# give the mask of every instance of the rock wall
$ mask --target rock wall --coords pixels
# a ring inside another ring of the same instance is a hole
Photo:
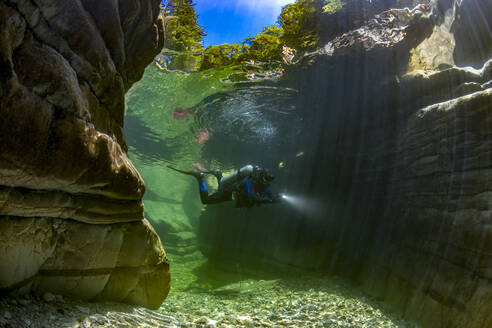
[[[471,0],[467,1],[462,1],[456,6],[455,19],[452,27],[452,31],[456,39],[456,46],[454,54],[454,58],[457,64],[461,66],[472,66],[478,69],[492,54],[492,4],[490,1],[478,0]]]
[[[492,252],[490,185],[492,159],[490,149],[492,95],[491,54],[483,44],[479,57],[468,57],[478,69],[454,66],[462,62],[463,45],[457,31],[466,26],[470,27],[467,33],[481,32],[474,41],[488,38],[487,28],[473,29],[474,21],[489,1],[438,1],[429,6],[385,11],[360,27],[335,37],[322,49],[305,57],[298,65],[290,68],[281,84],[299,90],[298,106],[303,109],[304,138],[291,145],[294,150],[303,150],[303,155],[290,164],[287,171],[279,172],[279,187],[284,183],[289,193],[304,197],[302,209],[273,207],[242,212],[232,209],[208,208],[200,219],[203,248],[213,262],[252,267],[256,270],[288,270],[286,264],[340,274],[355,280],[368,292],[401,312],[405,318],[427,327],[491,327],[492,289],[490,268]],[[485,20],[476,24],[490,26],[491,22]]]
[[[492,323],[491,309],[492,277],[490,268],[492,252],[490,185],[491,174],[490,133],[492,102],[492,89],[485,89],[424,107],[410,117],[398,137],[398,141],[387,145],[384,156],[393,156],[394,160],[387,169],[393,176],[386,181],[386,214],[376,223],[380,226],[374,230],[373,249],[366,261],[365,269],[359,278],[368,291],[383,298],[404,312],[407,318],[422,322],[427,326],[466,327],[489,327]],[[491,81],[484,73],[491,68],[489,62],[482,72],[474,75],[474,81]],[[422,73],[416,74],[424,86],[423,80],[439,80],[438,75],[447,73],[443,72],[428,76]],[[365,181],[377,182],[365,175]],[[365,172],[380,176],[381,172]]]
[[[148,222],[96,225],[92,225],[58,219],[35,217],[31,218],[5,217],[0,220],[0,239],[2,243],[0,273],[3,287],[20,288],[22,292],[31,291],[40,295],[49,292],[89,300],[110,300],[143,305],[152,308],[158,308],[163,300],[163,293],[169,290],[169,279],[165,277],[169,270],[169,265],[159,239]]]
[[[356,199],[369,211],[350,218],[348,225],[369,227],[355,229],[357,233],[351,236],[345,236],[339,255],[350,259],[340,266],[345,273],[358,263],[358,271],[352,274],[368,292],[379,297],[403,312],[406,318],[422,323],[427,327],[441,326],[452,327],[489,327],[492,319],[488,310],[492,305],[488,296],[492,290],[489,271],[491,249],[489,188],[490,170],[489,131],[492,90],[486,88],[490,80],[490,61],[480,71],[464,68],[453,68],[441,71],[419,71],[407,75],[399,82],[402,89],[413,90],[407,104],[419,109],[402,122],[394,138],[379,138],[379,147],[374,146],[361,154],[358,160],[361,167],[355,178],[359,194]],[[363,200],[368,191],[377,193],[377,205],[372,205]],[[366,249],[355,255],[349,251],[353,244]]]
[[[123,133],[124,95],[134,82],[140,80],[144,69],[163,46],[163,24],[159,17],[160,2],[155,0],[133,0],[109,1],[75,0],[30,1],[2,0],[0,6],[0,221],[2,227],[0,237],[2,269],[0,273],[0,287],[2,291],[18,290],[39,292],[50,291],[90,299],[100,298],[121,300],[151,307],[158,307],[169,291],[168,262],[157,235],[144,219],[141,199],[145,189],[144,182],[126,154],[127,148]]]

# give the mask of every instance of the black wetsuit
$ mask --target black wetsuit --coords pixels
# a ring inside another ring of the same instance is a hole
[[[208,195],[208,191],[202,177],[198,179],[201,202],[204,204],[214,204],[229,201],[236,200],[236,207],[252,207],[256,205],[258,206],[262,204],[276,202],[279,196],[272,195],[269,188],[270,184],[263,178],[259,175],[251,174],[242,177],[238,173],[238,177],[234,183],[226,185],[222,184],[222,179],[218,180],[219,186],[217,191],[213,195]]]

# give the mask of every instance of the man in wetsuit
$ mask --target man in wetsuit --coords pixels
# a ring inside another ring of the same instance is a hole
[[[282,195],[270,193],[270,186],[275,177],[266,170],[257,166],[247,165],[222,178],[222,173],[219,171],[209,171],[202,168],[200,171],[181,171],[168,165],[168,167],[178,172],[194,176],[198,180],[201,202],[204,204],[215,204],[223,202],[236,200],[236,207],[248,207],[259,206],[262,204],[275,203],[279,203]],[[218,190],[213,195],[208,195],[208,191],[204,181],[204,174],[213,174],[216,178],[219,184]]]

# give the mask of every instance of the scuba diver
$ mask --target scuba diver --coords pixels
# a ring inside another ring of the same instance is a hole
[[[167,165],[167,167],[178,172],[189,175],[194,176],[198,182],[201,201],[204,204],[215,204],[223,202],[235,200],[237,208],[242,207],[247,207],[260,206],[261,204],[278,203],[281,201],[282,195],[278,194],[272,194],[270,191],[270,186],[275,177],[265,169],[258,167],[260,166],[247,165],[224,177],[220,171],[210,171],[205,169],[198,164],[197,167],[200,171],[183,171]],[[218,182],[219,186],[216,192],[212,195],[208,195],[208,191],[204,181],[205,174],[211,174],[215,176]]]

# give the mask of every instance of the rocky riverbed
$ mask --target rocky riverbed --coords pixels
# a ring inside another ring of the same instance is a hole
[[[202,294],[182,293],[170,295],[159,311],[166,313],[172,313],[186,327],[365,327],[417,327],[402,320],[397,316],[385,311],[383,305],[359,292],[345,281],[335,277],[326,277],[314,275],[304,275],[286,278],[269,280],[257,280],[249,279],[227,285]]]
[[[42,298],[29,297],[21,298],[5,298],[0,301],[0,327],[156,327],[318,327],[416,327],[384,309],[383,305],[363,294],[344,280],[334,277],[329,277],[303,273],[302,276],[297,274],[286,278],[267,280],[257,280],[248,278],[206,291],[198,288],[172,292],[159,310],[155,311],[113,303],[97,303],[77,302],[46,293]]]
[[[176,326],[177,322],[173,317],[167,316],[159,312],[117,303],[93,303],[68,300],[58,295],[45,294],[42,299],[29,296],[20,298],[5,298],[0,301],[0,327],[11,328],[19,328],[23,327],[30,328],[75,327],[170,327]]]

